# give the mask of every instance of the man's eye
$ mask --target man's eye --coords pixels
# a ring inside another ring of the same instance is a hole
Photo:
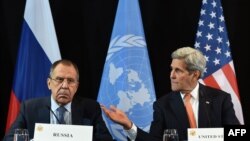
[[[76,80],[70,79],[66,80],[70,83],[74,83],[75,81]]]
[[[64,80],[64,78],[56,78],[56,81],[61,82],[65,81]]]

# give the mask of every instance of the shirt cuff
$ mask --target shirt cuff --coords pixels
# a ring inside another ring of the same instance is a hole
[[[137,128],[133,122],[132,125],[131,129],[127,130],[124,130],[127,132],[128,138],[132,141],[134,141],[136,139],[137,133]]]

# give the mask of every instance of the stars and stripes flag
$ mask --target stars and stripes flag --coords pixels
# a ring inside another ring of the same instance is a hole
[[[48,0],[27,0],[26,3],[24,17],[20,42],[18,54],[15,69],[13,84],[10,99],[8,116],[6,126],[6,130],[7,132],[13,122],[16,118],[19,111],[19,108],[22,101],[32,98],[51,95],[47,85],[47,80],[49,72],[50,67],[52,63],[61,58],[56,35],[52,16],[50,6]]]
[[[223,90],[231,94],[232,100],[237,117],[241,124],[244,124],[242,109],[240,99],[240,95],[238,89],[235,71],[230,48],[230,43],[228,37],[225,23],[225,19],[223,15],[223,9],[220,0],[202,0],[202,7],[200,13],[200,18],[198,24],[198,30],[196,36],[195,48],[200,50],[205,56],[207,64],[204,75],[203,80],[202,78],[201,83]]]

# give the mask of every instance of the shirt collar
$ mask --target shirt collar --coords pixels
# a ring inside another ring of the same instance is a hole
[[[54,111],[56,111],[58,107],[60,107],[57,103],[53,98],[51,94],[51,107],[52,111],[56,112]],[[66,111],[71,112],[71,103],[73,102],[71,102],[63,106],[68,110]]]
[[[192,90],[190,94],[191,94],[193,99],[196,100],[198,100],[198,95],[199,87],[199,83],[197,83],[196,87]],[[182,98],[184,101],[184,98],[185,94],[180,92]]]

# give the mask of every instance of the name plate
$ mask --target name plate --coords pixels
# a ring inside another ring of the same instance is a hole
[[[188,141],[224,141],[224,128],[188,128]]]
[[[35,126],[34,137],[34,141],[84,141],[92,141],[93,133],[93,126],[72,125],[54,124],[50,124],[36,123]]]

